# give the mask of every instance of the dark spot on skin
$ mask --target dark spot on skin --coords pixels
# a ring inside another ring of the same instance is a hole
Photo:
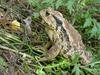
[[[52,15],[56,21],[56,22],[58,25],[62,25],[62,21],[57,18],[56,16]]]
[[[0,19],[4,17],[2,16],[0,16]]]
[[[67,50],[64,50],[63,53],[66,54],[67,52]]]
[[[59,20],[56,16],[52,15],[54,18],[56,22],[57,27],[56,28],[56,32],[60,26],[61,28],[62,33],[60,37],[61,37],[62,40],[62,42],[65,37],[67,41],[68,39],[68,38],[66,30],[64,29],[62,24],[63,24],[61,20]],[[63,36],[64,33],[64,38]]]
[[[62,44],[61,49],[63,49],[63,45]]]
[[[12,20],[7,20],[10,21]]]
[[[7,10],[5,7],[4,11],[6,12]]]
[[[46,16],[49,16],[50,14],[50,13],[46,11]]]

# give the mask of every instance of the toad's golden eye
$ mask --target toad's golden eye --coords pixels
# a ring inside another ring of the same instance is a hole
[[[47,10],[46,12],[46,16],[49,16],[50,14]]]

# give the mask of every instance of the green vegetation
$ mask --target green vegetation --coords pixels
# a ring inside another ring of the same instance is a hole
[[[27,2],[27,6],[29,6],[30,10],[33,9],[34,9],[34,13],[33,11],[32,16],[33,21],[32,21],[34,26],[32,26],[32,38],[34,38],[33,43],[27,35],[23,34],[22,37],[20,34],[12,32],[9,33],[7,30],[3,29],[0,28],[0,56],[0,70],[5,68],[6,71],[7,66],[8,66],[5,60],[3,59],[2,54],[2,50],[3,50],[15,53],[15,56],[20,60],[14,59],[17,60],[19,64],[17,64],[14,62],[12,62],[16,64],[14,66],[17,66],[20,72],[24,73],[18,75],[30,75],[34,74],[39,75],[63,75],[61,74],[68,75],[100,75],[100,1],[98,0],[26,0]],[[84,43],[86,46],[87,50],[91,51],[93,58],[92,62],[86,65],[81,65],[79,62],[78,56],[73,54],[72,61],[67,60],[64,58],[59,56],[54,60],[51,62],[39,62],[38,59],[41,55],[41,54],[45,53],[43,46],[45,45],[48,40],[49,40],[47,35],[44,30],[44,27],[42,26],[38,26],[40,23],[41,18],[39,16],[39,11],[47,7],[51,7],[61,12],[68,21],[79,31],[82,36]],[[17,13],[20,13],[16,11],[17,7],[13,7]],[[37,47],[37,43],[42,46]],[[21,13],[20,14],[22,19],[23,14]],[[25,16],[23,17],[30,16],[24,14]],[[19,8],[18,8],[19,10],[21,9]],[[0,0],[2,1],[4,0]],[[23,5],[22,3],[21,5]],[[36,41],[37,40],[39,41]]]

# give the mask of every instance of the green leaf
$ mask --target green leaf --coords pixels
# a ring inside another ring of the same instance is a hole
[[[97,23],[98,32],[100,33],[100,23]]]
[[[62,7],[63,1],[64,0],[57,0],[56,3],[56,9],[58,9],[61,5]]]
[[[39,13],[38,12],[34,12],[32,15],[35,19],[38,18],[39,18]]]
[[[41,3],[53,3],[54,0],[45,0]]]
[[[4,69],[2,68],[7,67],[7,64],[1,56],[0,59],[0,69]]]
[[[98,36],[98,40],[100,40],[100,23],[97,23],[98,33],[97,31]]]
[[[75,71],[76,69],[75,73],[76,71],[76,75],[80,75],[80,71],[79,64],[75,65]]]
[[[72,73],[75,73],[75,75],[80,75],[80,71],[81,73],[80,69],[80,65],[79,64],[75,64],[74,66],[74,70],[73,68]]]
[[[85,22],[83,27],[85,28],[91,26],[92,22],[92,19],[91,18],[87,18]]]
[[[45,72],[39,69],[36,71],[37,75],[46,75]]]
[[[97,30],[98,40],[100,40],[100,23],[97,23]]]
[[[78,53],[74,53],[71,59],[72,59],[72,64],[77,64],[77,63],[79,60],[79,54]]]
[[[80,74],[82,75],[86,75],[83,70],[80,70]]]
[[[56,71],[55,74],[58,75],[62,75],[62,72],[60,71]]]
[[[68,9],[71,14],[73,10],[74,11],[73,7],[75,0],[68,0],[67,4],[66,4]]]
[[[0,37],[0,41],[2,41],[8,44],[10,44],[10,42],[2,37]]]
[[[26,0],[30,5],[36,7],[38,9],[36,10],[41,9],[41,4],[39,0]]]
[[[84,66],[81,66],[81,69],[84,69],[85,72],[87,72],[87,74],[92,75],[100,75],[100,69],[93,68],[89,68]]]
[[[88,65],[92,66],[90,67],[94,67],[96,64],[100,64],[100,61],[96,61],[98,62],[94,62]]]
[[[5,35],[5,39],[10,40],[12,40],[18,42],[22,42],[22,41],[18,39],[21,39],[17,36],[7,33],[3,34]]]
[[[91,32],[90,38],[96,35],[97,31],[97,28],[98,27],[94,26],[91,31],[90,34]]]
[[[43,0],[42,3],[44,4],[42,4],[45,8],[50,7],[54,8],[55,6],[55,0]]]

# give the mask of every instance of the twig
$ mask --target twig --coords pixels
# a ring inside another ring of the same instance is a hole
[[[33,59],[33,57],[25,53],[19,52],[17,49],[17,51],[13,49],[0,45],[0,49],[2,49],[14,52],[15,53],[17,53],[23,56],[23,57],[27,57]]]

